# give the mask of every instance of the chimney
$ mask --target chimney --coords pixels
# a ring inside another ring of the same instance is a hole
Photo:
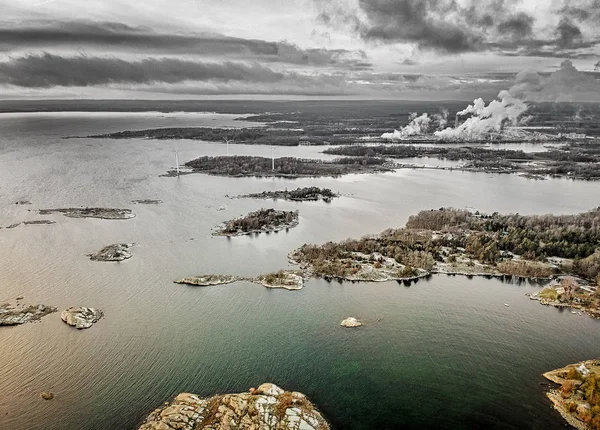
[[[459,123],[458,114],[456,114],[455,119],[455,128],[458,128]]]

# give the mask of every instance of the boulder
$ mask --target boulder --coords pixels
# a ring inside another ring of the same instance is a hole
[[[349,328],[353,328],[362,326],[362,324],[360,321],[353,317],[348,317],[341,322],[341,326]]]
[[[84,307],[71,307],[61,312],[61,319],[66,323],[79,329],[89,328],[101,318],[103,317],[103,312],[99,309]]]

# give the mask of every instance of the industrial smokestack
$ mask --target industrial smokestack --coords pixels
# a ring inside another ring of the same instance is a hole
[[[459,123],[458,112],[455,117],[455,129],[458,128]]]

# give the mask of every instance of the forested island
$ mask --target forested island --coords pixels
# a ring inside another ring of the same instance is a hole
[[[335,177],[347,174],[358,173],[365,173],[384,172],[393,170],[393,166],[384,159],[376,157],[362,157],[342,158],[331,161],[285,157],[275,159],[253,156],[204,156],[184,163],[186,167],[192,170],[186,173],[201,173],[220,176],[239,177],[253,176],[258,177],[270,176],[291,178],[310,177]],[[169,171],[166,176],[176,176],[177,172]]]
[[[600,208],[577,215],[503,215],[496,213],[489,215],[463,210],[442,208],[438,210],[424,211],[410,217],[405,228],[387,230],[378,235],[319,245],[306,244],[289,254],[290,261],[315,276],[331,279],[358,281],[405,280],[435,273],[458,274],[470,276],[511,276],[549,279],[561,274],[574,275],[569,280],[571,287],[565,289],[565,282],[558,283],[555,290],[558,303],[541,301],[545,304],[574,307],[598,318],[600,314]]]
[[[272,199],[277,200],[279,199],[293,201],[317,201],[322,200],[329,203],[334,198],[340,196],[329,188],[309,187],[304,187],[292,190],[264,191],[263,192],[238,196],[238,198]]]
[[[551,389],[547,394],[555,408],[568,423],[579,430],[600,430],[600,360],[590,360],[580,363],[572,364],[560,369],[547,372],[542,376],[561,386],[556,389]]]
[[[261,209],[250,213],[243,217],[227,221],[212,235],[227,236],[238,236],[252,234],[256,234],[268,232],[275,232],[291,228],[297,226],[299,222],[298,211],[281,211],[270,208],[268,209]]]
[[[600,141],[570,142],[547,151],[529,153],[519,150],[492,149],[470,146],[429,146],[399,145],[359,146],[344,146],[328,148],[322,152],[329,154],[356,157],[418,158],[425,157],[430,157],[464,162],[463,166],[451,168],[462,170],[507,173],[519,173],[537,177],[545,176],[566,177],[577,179],[595,180],[600,179]]]

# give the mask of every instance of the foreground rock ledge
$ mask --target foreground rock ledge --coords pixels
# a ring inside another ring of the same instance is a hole
[[[61,319],[66,323],[79,329],[85,329],[90,327],[104,316],[103,311],[94,308],[82,307],[71,307],[61,312]]]
[[[203,399],[193,394],[185,393],[180,394],[171,402],[152,412],[138,429],[140,430],[168,430],[172,429],[189,430],[211,429],[216,430],[234,429],[305,430],[329,430],[329,425],[303,393],[285,391],[272,383],[264,383],[256,389],[251,389],[246,393],[219,395],[209,398]]]
[[[551,389],[547,392],[547,396],[552,402],[554,407],[569,425],[579,430],[592,430],[600,428],[600,397],[598,393],[600,389],[600,360],[588,360],[542,374],[547,379],[561,386],[556,389]]]

